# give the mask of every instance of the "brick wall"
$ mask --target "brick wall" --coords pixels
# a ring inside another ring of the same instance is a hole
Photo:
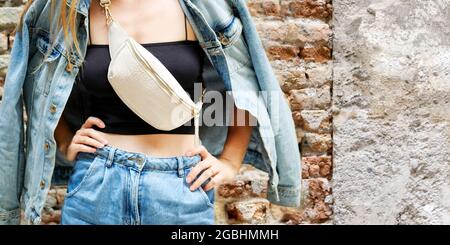
[[[297,129],[297,136],[303,157],[302,162],[303,167],[302,171],[303,183],[303,202],[301,208],[287,208],[271,205],[264,199],[267,176],[258,171],[245,166],[235,183],[218,188],[217,216],[219,223],[285,223],[289,224],[310,223],[322,223],[331,221],[333,197],[331,187],[332,157],[331,94],[332,72],[331,52],[332,42],[332,33],[329,23],[332,12],[331,0],[249,0],[248,4],[266,51],[279,80],[282,89],[286,95],[292,110]]]
[[[288,208],[272,205],[265,200],[267,175],[248,166],[243,166],[235,182],[220,186],[217,190],[216,218],[218,224],[251,223],[284,223],[289,224],[330,222],[333,200],[330,182],[332,165],[331,108],[331,90],[332,74],[331,51],[332,33],[329,23],[332,11],[331,0],[249,0],[248,4],[258,29],[265,48],[291,107],[297,128],[297,135],[303,158],[303,169],[301,174],[303,178],[303,202],[301,208]],[[3,92],[2,88],[8,62],[8,55],[12,42],[11,33],[17,21],[24,0],[0,0],[0,99]],[[61,205],[64,199],[65,187],[53,187],[50,191],[44,210],[43,223],[54,224],[59,222]]]

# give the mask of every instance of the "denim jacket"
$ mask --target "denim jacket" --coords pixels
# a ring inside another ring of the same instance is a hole
[[[85,54],[88,40],[89,17],[88,12],[92,0],[80,0],[76,8],[77,12],[78,39],[82,56],[75,52],[67,53],[62,31],[55,36],[56,44],[52,49],[49,31],[51,23],[49,17],[51,1],[43,0],[35,0],[25,15],[22,28],[15,35],[7,76],[5,81],[3,98],[0,107],[0,224],[19,224],[20,209],[24,210],[25,219],[31,224],[39,224],[41,220],[41,213],[51,183],[58,151],[54,135],[54,131],[64,109]],[[236,107],[249,111],[257,119],[245,157],[244,161],[269,174],[267,197],[270,202],[285,206],[300,206],[301,161],[292,114],[277,81],[249,13],[245,0],[179,0],[183,10],[189,21],[202,47],[227,91],[231,91]],[[214,155],[220,155],[227,135],[227,127],[216,127],[200,126],[201,143]],[[56,10],[62,4],[70,5],[72,0],[56,1]],[[69,62],[73,64],[73,69],[66,69]],[[23,118],[25,112],[27,117],[26,124]]]

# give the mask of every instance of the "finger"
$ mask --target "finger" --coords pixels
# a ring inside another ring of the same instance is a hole
[[[193,191],[197,189],[199,187],[208,179],[214,175],[213,171],[210,167],[209,169],[205,170],[195,182],[190,186],[190,190]]]
[[[104,122],[100,119],[96,117],[90,116],[81,127],[82,128],[90,128],[94,125],[95,125],[101,128],[104,128],[105,126]]]
[[[210,176],[208,183],[205,183],[207,184],[203,186],[203,190],[206,191],[208,191],[215,187],[217,184],[221,183],[221,180],[219,179],[222,179],[220,173],[219,175],[220,170],[215,170],[215,166],[212,166],[211,169],[213,170],[213,174],[211,178]]]
[[[208,191],[212,189],[216,186],[217,183],[220,183],[219,179],[219,175],[216,175],[216,176],[210,179],[210,180],[203,188],[204,191]]]
[[[96,152],[96,148],[91,147],[86,145],[80,144],[75,144],[74,147],[75,151],[78,152],[88,152],[92,153]]]
[[[85,129],[81,129],[80,131],[80,135],[83,136],[88,136],[98,141],[104,143],[102,144],[106,144],[108,143],[106,139],[103,138],[101,134],[96,130],[91,128],[87,128]]]
[[[186,154],[187,156],[191,156],[196,154],[200,154],[201,158],[204,159],[208,157],[209,155],[209,153],[206,148],[202,145],[199,146],[194,148],[187,151]]]
[[[204,161],[200,161],[199,163],[195,165],[189,173],[186,178],[187,183],[189,183],[197,177],[199,173],[206,169],[211,167],[212,165],[211,161],[205,160]]]
[[[80,136],[75,139],[74,138],[74,143],[88,145],[88,146],[92,146],[97,148],[104,147],[104,144],[101,142],[95,139],[91,138],[87,136]]]
[[[86,145],[74,143],[72,143],[69,148],[67,154],[67,159],[71,161],[75,160],[76,156],[79,152],[88,152],[92,153],[96,152],[96,148],[91,147]]]
[[[212,176],[209,181],[203,188],[206,192],[207,191],[213,188],[219,183],[221,183],[221,180],[222,178],[220,174],[219,175],[220,171],[216,166],[213,166],[209,169],[211,169],[213,173]]]

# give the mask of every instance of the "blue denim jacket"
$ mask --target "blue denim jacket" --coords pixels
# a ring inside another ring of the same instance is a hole
[[[35,0],[24,17],[23,28],[16,33],[9,66],[5,83],[3,99],[0,106],[0,224],[15,224],[19,223],[20,207],[24,210],[25,218],[29,223],[40,224],[42,209],[52,180],[58,151],[54,135],[54,131],[65,107],[80,66],[85,54],[88,40],[88,12],[91,0],[80,0],[77,9],[78,40],[80,44],[82,56],[74,52],[67,54],[61,32],[55,37],[57,45],[52,48],[50,44],[50,0]],[[231,91],[236,107],[249,111],[257,120],[245,157],[243,161],[269,173],[268,200],[273,203],[285,206],[300,206],[301,162],[292,115],[266,55],[244,0],[179,0],[183,10],[192,26],[195,34],[227,91]],[[216,127],[200,126],[201,143],[214,155],[220,155],[227,135],[226,127]],[[70,4],[72,0],[56,1],[56,9],[62,4]],[[72,70],[66,69],[69,62],[74,65]],[[24,111],[28,117],[25,124],[23,119]]]

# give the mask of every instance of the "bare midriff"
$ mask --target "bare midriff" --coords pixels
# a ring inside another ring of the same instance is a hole
[[[166,157],[186,155],[184,154],[194,146],[194,135],[188,134],[157,134],[135,135],[128,135],[107,133],[101,132],[102,136],[108,141],[108,145],[122,149],[127,151],[141,153],[152,156]]]

